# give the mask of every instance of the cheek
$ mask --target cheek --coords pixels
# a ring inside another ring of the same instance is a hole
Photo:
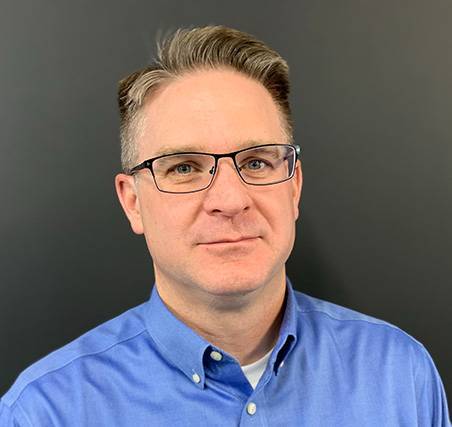
[[[150,245],[154,246],[165,247],[169,250],[177,250],[175,246],[183,239],[190,227],[190,220],[193,216],[190,212],[190,208],[187,204],[181,203],[176,200],[170,200],[175,196],[167,195],[171,199],[166,201],[166,198],[150,201],[145,207],[143,214],[143,220],[145,231],[146,239]]]
[[[264,214],[272,229],[279,232],[283,235],[286,235],[292,229],[297,218],[297,210],[291,193],[287,187],[282,187],[280,192],[276,192],[268,197],[265,198],[260,205],[260,209]]]
[[[290,200],[285,206],[285,209],[280,210],[278,218],[276,219],[277,223],[277,236],[275,237],[278,241],[280,249],[285,255],[283,255],[287,257],[291,251],[293,247],[295,239],[295,229],[296,219],[293,204]]]
[[[294,215],[292,209],[288,209],[280,212],[280,216],[275,219],[276,226],[275,227],[275,231],[277,234],[276,238],[281,241],[283,245],[286,244],[291,244],[294,237],[295,223]]]
[[[269,227],[268,243],[275,255],[280,256],[282,252],[285,254],[291,250],[293,246],[295,237],[295,231],[296,213],[293,200],[288,193],[280,193],[273,198],[272,203],[266,205],[266,209],[262,211]]]

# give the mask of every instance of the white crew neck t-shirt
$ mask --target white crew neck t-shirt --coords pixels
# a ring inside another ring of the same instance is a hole
[[[241,366],[242,370],[252,387],[255,389],[259,381],[265,370],[268,361],[271,355],[273,347],[269,352],[260,359],[252,363],[247,365]]]

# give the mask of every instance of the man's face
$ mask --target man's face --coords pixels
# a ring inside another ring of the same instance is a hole
[[[238,175],[230,158],[219,159],[218,169],[212,185],[207,189],[196,193],[182,194],[163,193],[158,190],[148,169],[140,171],[134,187],[132,177],[117,175],[117,187],[119,196],[135,233],[144,233],[154,265],[156,280],[197,293],[207,293],[211,295],[230,295],[252,291],[285,274],[284,265],[293,247],[302,179],[299,163],[293,179],[279,184],[259,187],[245,184]],[[161,154],[179,150],[224,153],[259,144],[286,142],[277,107],[268,91],[259,83],[239,73],[227,70],[202,70],[181,77],[160,89],[143,107],[144,125],[139,137],[139,162]]]

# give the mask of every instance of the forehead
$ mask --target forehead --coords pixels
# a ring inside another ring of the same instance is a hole
[[[163,87],[147,101],[142,110],[142,126],[138,142],[140,157],[151,157],[167,152],[184,150],[191,151],[223,152],[232,151],[249,146],[275,142],[280,143],[285,142],[280,113],[270,94],[262,84],[240,73],[229,70],[203,70],[188,74],[171,81]]]

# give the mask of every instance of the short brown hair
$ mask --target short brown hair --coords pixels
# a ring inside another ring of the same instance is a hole
[[[292,124],[290,106],[288,97],[289,89],[288,66],[286,62],[279,54],[251,35],[240,31],[222,26],[207,26],[193,29],[179,29],[158,44],[158,56],[154,63],[126,77],[119,82],[118,97],[120,116],[121,160],[123,169],[127,174],[138,161],[138,150],[135,141],[136,134],[139,123],[139,112],[147,97],[156,91],[162,84],[186,73],[202,69],[231,68],[259,82],[268,90],[282,114],[283,128],[290,142],[292,138]]]

